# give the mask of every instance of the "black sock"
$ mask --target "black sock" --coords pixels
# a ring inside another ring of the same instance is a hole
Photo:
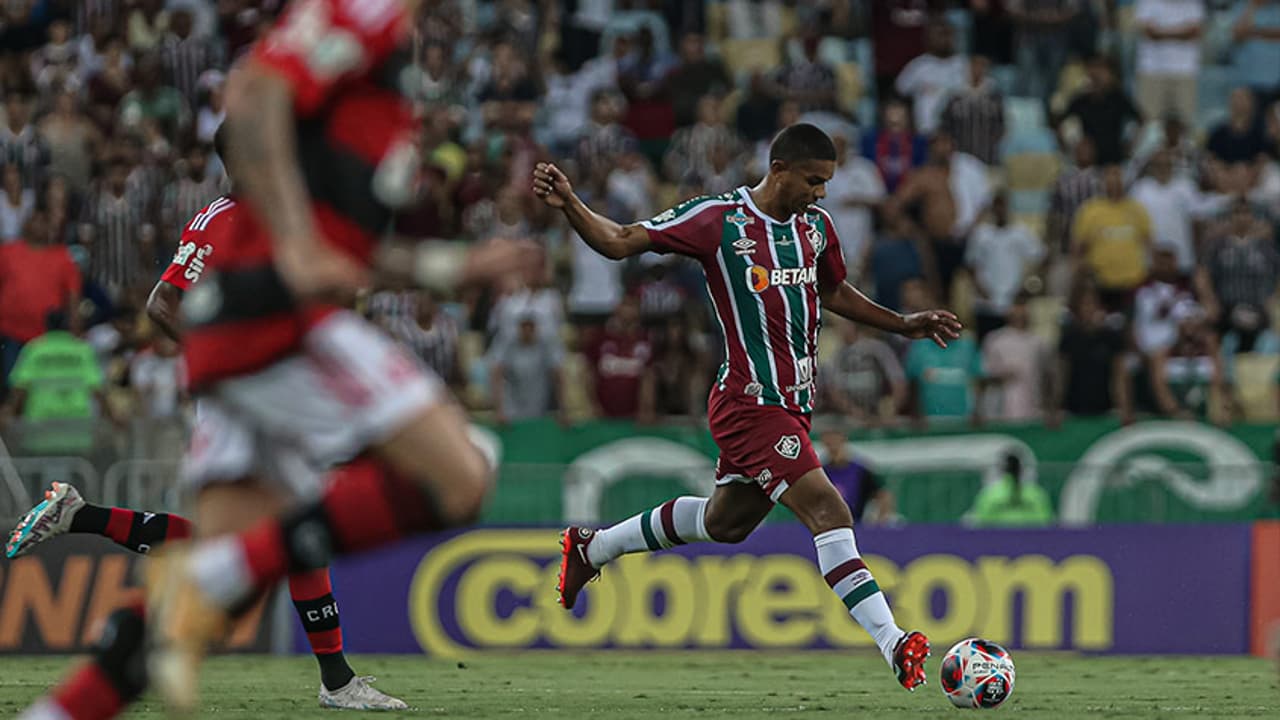
[[[327,690],[333,691],[341,688],[348,684],[355,676],[354,670],[349,665],[343,651],[338,651],[333,653],[318,653],[314,655],[320,667],[322,683]]]
[[[104,535],[111,517],[111,509],[109,508],[90,504],[86,504],[77,511],[73,517],[69,530],[70,533],[79,533]]]
[[[124,508],[105,507],[87,504],[78,510],[72,519],[69,532],[101,535],[135,552],[144,553],[164,542],[189,538],[192,534],[191,522],[176,514],[134,511]]]

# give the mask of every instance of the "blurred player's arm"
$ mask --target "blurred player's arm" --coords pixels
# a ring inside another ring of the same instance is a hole
[[[648,251],[651,246],[649,234],[642,226],[634,224],[624,226],[595,212],[575,194],[567,177],[552,163],[538,163],[534,173],[534,192],[550,207],[561,210],[579,236],[596,252],[610,259],[618,260]]]
[[[183,295],[183,289],[161,279],[154,287],[146,303],[146,313],[149,319],[168,336],[176,341],[181,342],[180,313],[180,308]]]
[[[365,283],[363,274],[357,265],[322,243],[312,213],[296,150],[294,103],[294,90],[286,77],[252,58],[228,79],[226,95],[226,119],[229,129],[229,150],[242,192],[252,205],[267,211],[261,213],[271,234],[278,268],[284,281],[295,294],[302,296],[322,295],[331,290],[354,289]]]

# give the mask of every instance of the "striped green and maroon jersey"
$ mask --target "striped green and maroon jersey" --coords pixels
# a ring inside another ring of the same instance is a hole
[[[843,282],[847,273],[835,228],[829,215],[817,206],[783,221],[768,217],[756,207],[745,186],[722,195],[693,198],[639,224],[648,230],[653,250],[662,253],[680,253],[700,260],[726,343],[726,360],[717,373],[716,388],[755,404],[777,406],[804,413],[812,412],[816,355],[821,317],[820,291]]]

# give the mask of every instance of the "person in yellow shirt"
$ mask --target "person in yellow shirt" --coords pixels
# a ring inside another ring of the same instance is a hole
[[[1121,165],[1109,165],[1103,169],[1103,195],[1087,201],[1076,213],[1073,224],[1072,243],[1073,253],[1080,266],[1094,276],[1104,305],[1111,311],[1125,311],[1132,302],[1132,293],[1147,277],[1149,250],[1153,241],[1151,220],[1145,208],[1126,193],[1123,171]]]

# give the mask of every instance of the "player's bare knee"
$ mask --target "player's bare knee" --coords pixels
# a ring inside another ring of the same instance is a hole
[[[709,514],[704,522],[708,536],[717,543],[732,544],[737,544],[745,541],[754,528],[731,518],[722,518],[713,516]]]
[[[442,511],[448,524],[454,526],[471,524],[478,519],[489,493],[493,486],[493,469],[483,455],[473,447],[459,451],[454,461],[454,467],[445,486],[445,497],[441,498]]]
[[[809,530],[816,535],[831,530],[844,527],[852,527],[853,522],[852,515],[848,507],[844,502],[827,502],[809,508],[803,519]]]

